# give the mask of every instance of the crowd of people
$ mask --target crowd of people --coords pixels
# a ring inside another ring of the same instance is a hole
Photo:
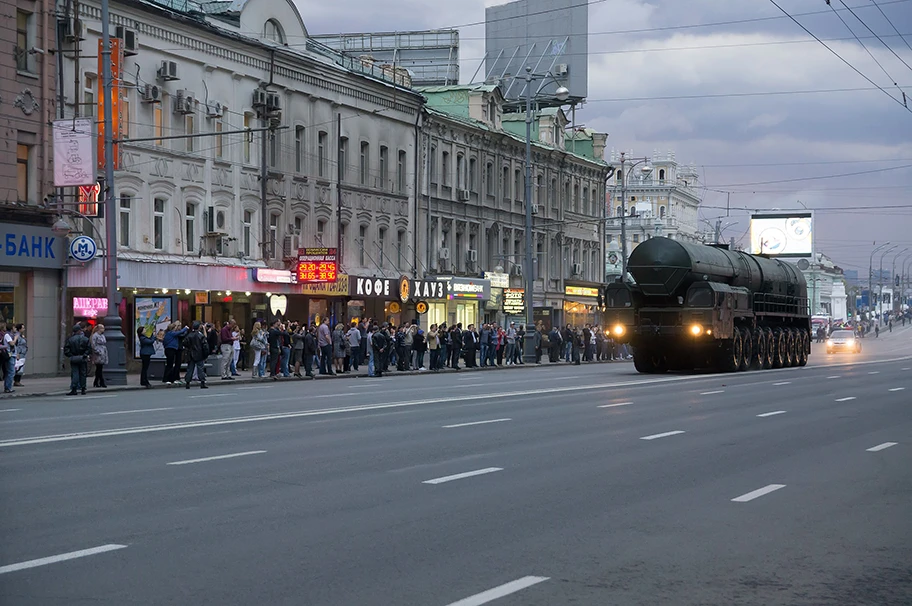
[[[14,387],[22,386],[21,379],[24,372],[28,349],[28,345],[25,333],[25,325],[21,323],[9,326],[4,322],[0,322],[0,372],[3,378],[4,393],[14,393]]]

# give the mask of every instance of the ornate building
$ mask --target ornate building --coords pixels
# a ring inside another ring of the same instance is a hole
[[[524,312],[502,306],[503,287],[522,288],[525,244],[525,114],[503,114],[503,97],[497,85],[463,85],[420,89],[427,100],[422,147],[422,192],[417,223],[419,263],[426,273],[452,280],[480,285],[479,296],[432,305],[430,321],[478,323],[484,320],[504,320],[504,315],[525,324]],[[534,304],[537,318],[551,322],[595,322],[596,286],[604,281],[603,224],[606,166],[603,157],[607,135],[581,130],[570,143],[578,148],[576,153],[568,152],[565,134],[567,119],[559,109],[545,109],[534,113],[532,158],[533,176],[533,252],[535,260]]]

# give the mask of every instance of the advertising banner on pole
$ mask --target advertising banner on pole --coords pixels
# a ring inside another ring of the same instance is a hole
[[[120,97],[121,93],[120,86],[122,75],[123,54],[120,38],[110,37],[111,47],[111,66],[112,88],[111,97],[113,101],[111,107],[114,143],[112,159],[114,170],[119,170],[119,146],[116,140],[120,135]],[[100,76],[97,80],[99,90],[97,95],[98,103],[97,166],[99,170],[103,170],[105,166],[104,142],[105,136],[104,111],[105,96],[103,80]],[[102,74],[105,57],[103,53],[103,41],[99,37],[97,50],[98,56],[98,74]]]
[[[89,186],[96,184],[93,138],[93,118],[77,118],[75,119],[59,120],[53,121],[54,175],[54,186],[59,187]]]

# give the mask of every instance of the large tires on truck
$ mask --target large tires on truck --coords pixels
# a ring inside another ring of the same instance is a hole
[[[778,327],[773,330],[774,350],[774,354],[772,358],[772,368],[781,368],[787,365],[787,349],[788,351],[787,335],[783,329]]]
[[[718,361],[717,366],[720,371],[725,372],[736,372],[740,367],[743,356],[743,345],[740,330],[736,328],[733,332],[732,338],[723,342],[720,347],[718,354]]]
[[[753,333],[754,350],[750,368],[753,370],[760,370],[765,368],[765,360],[767,356],[767,339],[764,331],[761,327]]]
[[[798,366],[805,367],[808,362],[810,346],[810,337],[808,329],[802,329],[799,331],[801,342],[799,353]]]
[[[784,362],[784,367],[792,367],[797,366],[797,331],[793,328],[789,328],[785,330],[787,341],[786,359]]]
[[[641,373],[650,374],[665,373],[668,369],[668,365],[666,357],[662,354],[656,351],[645,348],[637,348],[634,354],[634,365],[636,370]]]
[[[754,347],[752,335],[749,329],[745,328],[738,329],[741,333],[742,349],[742,354],[741,361],[739,365],[739,370],[744,371],[749,370],[753,361],[754,353]]]
[[[763,369],[769,369],[774,367],[774,359],[776,354],[777,342],[771,328],[767,327],[763,329],[763,333],[766,344],[766,349]]]

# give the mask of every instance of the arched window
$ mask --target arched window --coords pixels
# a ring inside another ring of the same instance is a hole
[[[616,211],[616,216],[620,217],[621,215],[622,217],[623,211],[622,206],[617,206]]]
[[[664,219],[666,215],[666,207],[664,206],[660,206],[659,211],[659,218]]]
[[[514,189],[513,196],[515,200],[522,200],[525,196],[525,189],[523,175],[522,171],[518,169],[514,169]]]
[[[263,38],[279,44],[286,44],[283,28],[275,19],[268,19],[264,25]]]
[[[572,210],[576,212],[580,212],[580,189],[578,184],[574,184],[573,193]]]
[[[589,215],[589,191],[588,187],[584,187],[582,197],[582,214]]]
[[[665,179],[665,173],[666,175],[665,169],[660,169],[658,175],[659,173],[659,179],[660,181],[664,181]]]

